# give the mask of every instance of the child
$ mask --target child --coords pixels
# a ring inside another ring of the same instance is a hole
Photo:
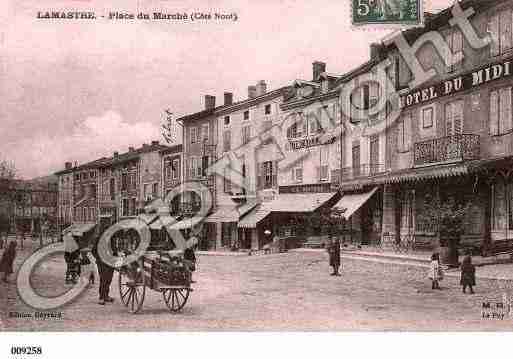
[[[7,279],[9,275],[13,273],[13,263],[16,256],[16,248],[17,244],[15,240],[9,244],[8,248],[4,252],[0,261],[0,272],[4,273],[3,281],[6,283],[9,281]]]
[[[439,256],[437,253],[433,253],[431,257],[431,261],[429,273],[429,277],[432,281],[432,289],[440,289],[439,282],[439,281],[443,279],[443,274],[439,261]]]
[[[473,287],[475,284],[475,267],[472,263],[471,255],[467,255],[464,259],[461,266],[461,276],[460,283],[463,287],[463,293],[466,293],[466,287],[468,286],[470,290],[470,294],[474,294]]]

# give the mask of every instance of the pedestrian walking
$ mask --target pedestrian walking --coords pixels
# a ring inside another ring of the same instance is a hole
[[[95,237],[92,249],[92,253],[95,258],[98,270],[99,278],[99,299],[98,304],[103,305],[114,302],[114,298],[109,296],[110,288],[114,272],[114,268],[103,260],[98,250],[98,246],[103,233],[107,228],[107,226],[98,225],[98,229],[95,234]]]
[[[196,282],[192,280],[192,274],[196,269],[196,258],[194,250],[194,248],[197,242],[197,238],[196,237],[192,237],[191,239],[192,241],[191,245],[184,250],[183,257],[187,266],[188,266],[190,273],[191,271],[191,275],[190,279],[191,283],[195,283]]]
[[[463,293],[466,293],[466,287],[468,286],[470,290],[470,294],[474,294],[473,286],[477,285],[476,284],[475,279],[475,267],[472,263],[472,258],[470,254],[464,258],[461,267],[461,275],[460,284],[462,285],[462,289]]]
[[[0,261],[0,272],[4,272],[3,281],[8,284],[8,276],[14,272],[13,269],[13,263],[16,256],[16,248],[17,244],[16,241],[11,241],[13,242],[10,242],[7,248],[4,252]]]
[[[331,273],[331,276],[340,276],[339,272],[339,268],[341,263],[340,254],[340,242],[338,238],[335,241],[331,240],[328,246],[329,260],[329,264],[333,269],[333,273]]]
[[[440,265],[439,257],[439,253],[433,253],[431,257],[431,261],[430,266],[428,277],[432,282],[432,289],[441,289],[439,285],[439,280],[440,282],[443,278],[443,270]]]

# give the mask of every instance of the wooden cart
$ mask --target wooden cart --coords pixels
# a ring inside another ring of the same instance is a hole
[[[171,312],[178,312],[184,307],[192,291],[191,284],[191,262],[183,258],[183,251],[175,250],[174,245],[164,229],[151,230],[151,241],[147,252],[136,261],[118,269],[119,275],[119,289],[121,302],[127,307],[130,312],[135,314],[141,310],[145,299],[147,288],[161,293],[166,304]],[[115,245],[117,251],[129,256],[137,246],[138,236],[124,235]]]
[[[176,255],[163,252],[153,253],[149,252],[143,256],[140,260],[124,267],[119,270],[119,288],[121,301],[127,307],[130,312],[135,314],[141,310],[144,302],[147,288],[161,293],[166,304],[171,312],[179,312],[185,305],[192,290],[191,285],[191,273],[187,261]]]

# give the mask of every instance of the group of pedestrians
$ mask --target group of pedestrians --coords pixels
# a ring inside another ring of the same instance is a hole
[[[467,286],[470,290],[470,294],[474,294],[473,288],[476,284],[475,275],[475,267],[472,263],[472,258],[470,254],[467,254],[464,258],[460,267],[461,273],[460,280],[460,284],[462,287],[462,292],[466,293]],[[432,290],[441,289],[439,283],[444,277],[444,272],[440,263],[440,258],[438,253],[434,253],[431,257],[431,261],[430,266],[428,273],[428,277],[432,282]]]

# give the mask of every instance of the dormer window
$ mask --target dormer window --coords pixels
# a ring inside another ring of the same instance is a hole
[[[271,113],[271,104],[267,104],[266,106],[265,104],[265,110],[264,108],[265,114],[266,115],[270,115]]]
[[[322,93],[327,93],[329,89],[329,81],[327,79],[323,79],[321,83],[321,87]]]
[[[224,119],[224,125],[227,126],[230,124],[230,116],[225,116]]]

